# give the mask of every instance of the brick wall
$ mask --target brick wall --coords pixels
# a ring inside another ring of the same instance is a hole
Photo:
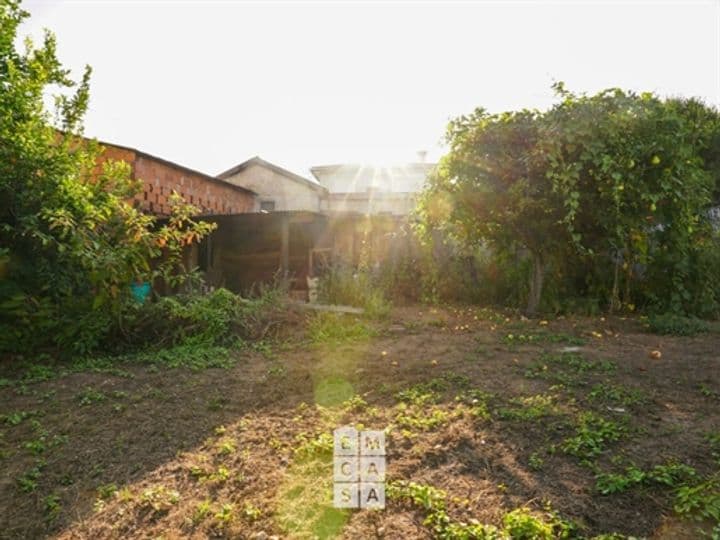
[[[164,217],[170,213],[169,199],[172,191],[176,191],[188,202],[199,208],[201,215],[218,214],[230,214],[252,212],[256,209],[256,197],[250,192],[221,181],[164,160],[130,149],[104,144],[105,149],[101,161],[108,159],[123,160],[132,165],[133,177],[143,180],[143,190],[132,200],[141,210]]]

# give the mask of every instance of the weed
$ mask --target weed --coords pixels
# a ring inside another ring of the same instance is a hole
[[[208,400],[207,405],[208,410],[213,411],[218,411],[222,409],[228,401],[227,397],[221,396],[213,396]]]
[[[167,512],[170,508],[179,502],[180,496],[176,490],[171,490],[161,485],[146,489],[142,494],[140,500],[142,506],[151,508],[157,513]]]
[[[398,413],[395,418],[396,421],[400,427],[411,429],[418,429],[424,431],[428,431],[433,429],[448,422],[451,416],[448,412],[436,406],[422,406],[412,405],[408,406],[405,402],[397,405]]]
[[[646,402],[647,398],[643,392],[639,389],[605,383],[601,383],[593,386],[587,396],[592,400],[607,403],[613,403],[625,406],[630,406]]]
[[[33,492],[37,489],[38,481],[41,476],[45,463],[44,461],[38,461],[32,468],[16,479],[19,488],[24,492],[28,493]]]
[[[38,413],[35,411],[18,411],[4,415],[0,415],[0,419],[6,424],[12,426],[16,426],[26,419]]]
[[[276,363],[269,368],[267,372],[269,376],[276,377],[282,377],[286,372],[285,366],[280,363]]]
[[[118,491],[118,487],[113,483],[102,485],[97,488],[97,494],[99,498],[103,500],[107,500],[114,496]]]
[[[104,401],[107,397],[105,394],[90,387],[85,387],[85,389],[76,396],[81,406],[85,406]]]
[[[319,283],[319,296],[324,302],[362,307],[366,316],[376,318],[386,317],[390,313],[391,303],[386,299],[382,286],[377,277],[367,270],[366,265],[361,265],[360,269],[356,270],[345,265],[329,265]]]
[[[677,487],[681,481],[696,478],[696,473],[694,469],[684,464],[669,463],[664,465],[657,465],[648,471],[644,471],[635,466],[628,467],[624,474],[601,473],[596,476],[596,489],[604,495],[622,492],[632,487],[640,485],[658,484],[670,487]]]
[[[29,383],[39,382],[49,380],[56,376],[56,372],[52,367],[40,364],[32,364],[23,375],[24,380]]]
[[[236,446],[233,440],[226,439],[221,442],[218,447],[219,451],[221,455],[228,455],[236,452]]]
[[[520,344],[550,343],[557,344],[566,344],[570,345],[581,346],[586,343],[585,339],[567,334],[561,333],[534,332],[518,334],[509,333],[504,336],[501,341],[505,344],[513,347]]]
[[[223,527],[233,521],[235,517],[234,510],[234,505],[229,503],[224,503],[218,512],[216,512],[214,516],[220,526]]]
[[[407,404],[418,406],[435,403],[439,400],[439,395],[435,392],[422,385],[417,385],[398,392],[395,397],[400,401]]]
[[[504,419],[523,421],[533,421],[546,416],[557,414],[559,411],[555,403],[555,397],[550,395],[536,395],[527,397],[512,399],[510,402],[516,406],[512,408],[503,408],[498,411],[499,416]]]
[[[209,479],[211,482],[222,483],[226,482],[230,477],[230,470],[226,467],[224,465],[220,465],[215,472],[209,475]]]
[[[29,441],[24,444],[24,448],[34,454],[38,455],[44,453],[47,448],[45,435],[42,435],[37,439]]]
[[[577,384],[579,376],[589,372],[602,373],[609,373],[615,370],[616,366],[613,362],[606,360],[595,361],[586,359],[581,355],[577,353],[544,353],[537,360],[533,361],[525,372],[525,376],[529,378],[537,378],[559,382],[559,383],[569,385]]]
[[[720,432],[711,432],[706,435],[706,439],[710,446],[712,458],[720,465]]]
[[[294,439],[300,444],[294,449],[294,453],[297,458],[306,459],[316,457],[320,455],[325,456],[332,455],[334,444],[333,436],[327,433],[322,433],[313,438],[309,438],[303,432]]]
[[[503,523],[505,531],[511,538],[519,540],[548,540],[555,538],[554,531],[554,524],[551,522],[546,522],[532,515],[527,508],[520,508],[507,513],[503,518]]]
[[[116,496],[118,500],[122,503],[126,503],[131,501],[134,499],[134,495],[130,489],[126,487],[127,488],[123,488],[116,492]]]
[[[439,399],[441,393],[445,392],[453,385],[460,388],[468,387],[469,383],[469,378],[463,375],[457,375],[451,372],[446,374],[439,378],[434,378],[424,382],[416,384],[406,389],[396,393],[395,397],[400,401],[410,404],[420,406],[426,403],[436,403]]]
[[[544,465],[544,458],[542,458],[538,452],[533,452],[528,459],[528,465],[531,469],[535,471],[539,471],[543,469]]]
[[[575,436],[569,438],[564,441],[562,448],[566,453],[576,456],[585,461],[589,461],[603,452],[606,443],[617,441],[622,435],[625,429],[616,423],[605,419],[591,412],[585,412],[580,415],[576,428],[576,432]]]
[[[205,469],[198,466],[191,466],[189,469],[190,474],[195,480],[202,481],[208,477],[208,473]]]
[[[490,414],[488,406],[488,401],[493,398],[492,394],[476,389],[472,389],[463,392],[455,398],[458,401],[469,407],[470,414],[480,420],[489,420],[491,415]]]
[[[236,361],[231,355],[227,347],[201,343],[199,344],[182,344],[167,348],[124,356],[119,358],[120,360],[155,365],[163,365],[170,368],[186,368],[197,371],[213,368],[229,369],[235,365]]]
[[[342,408],[348,411],[360,412],[364,411],[368,407],[368,403],[359,395],[355,395],[348,399],[342,404]]]
[[[255,521],[261,517],[262,512],[259,508],[248,502],[246,502],[243,507],[242,514],[245,519],[251,522]]]
[[[59,495],[53,493],[45,497],[44,502],[44,507],[45,515],[47,520],[52,521],[56,519],[60,512],[61,508]]]
[[[476,519],[466,523],[453,521],[447,511],[447,495],[445,491],[433,487],[412,482],[396,482],[387,484],[387,497],[401,502],[407,502],[420,508],[426,515],[423,524],[431,529],[434,537],[444,540],[452,540],[479,539],[490,540],[510,538],[524,540],[533,540],[571,537],[575,532],[576,527],[571,523],[563,520],[548,508],[543,518],[532,515],[528,509],[520,508],[506,514],[503,518],[503,526],[502,531],[492,525],[479,523]]]
[[[197,525],[203,521],[209,514],[211,510],[211,506],[212,502],[210,499],[206,499],[198,504],[193,512],[191,519],[193,524]]]
[[[705,397],[715,399],[720,399],[720,392],[715,391],[706,385],[704,384],[700,384],[699,386],[699,390],[701,394]]]
[[[683,486],[678,489],[674,507],[675,511],[681,516],[697,520],[705,520],[709,519],[720,524],[720,474],[715,474],[714,476],[702,483],[692,486]]]

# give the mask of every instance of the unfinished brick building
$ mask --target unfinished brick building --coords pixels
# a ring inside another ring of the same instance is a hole
[[[176,191],[187,201],[200,209],[200,215],[238,214],[257,211],[257,196],[253,191],[135,149],[105,142],[100,143],[105,149],[100,161],[111,159],[126,161],[132,167],[132,177],[143,181],[143,190],[133,200],[137,207],[146,212],[165,217],[170,214],[169,198],[172,191]]]

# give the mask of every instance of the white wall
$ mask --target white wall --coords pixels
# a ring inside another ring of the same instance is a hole
[[[258,208],[261,201],[274,200],[276,211],[298,211],[302,210],[320,212],[320,194],[318,190],[258,164],[254,164],[234,175],[224,179],[229,182],[250,189],[258,194]]]

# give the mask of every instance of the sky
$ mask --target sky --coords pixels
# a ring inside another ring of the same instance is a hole
[[[620,1],[334,2],[244,2],[238,1],[26,0],[22,6],[32,14],[19,33],[39,38],[46,27],[57,35],[59,59],[79,78],[85,64],[92,65],[91,102],[85,121],[85,135],[141,150],[210,174],[217,174],[255,155],[306,176],[310,166],[348,162],[380,165],[417,161],[418,151],[427,151],[427,160],[436,161],[444,152],[442,141],[447,121],[480,106],[494,112],[525,108],[546,108],[553,103],[552,82],[560,80],[573,92],[593,92],[609,87],[655,92],[663,96],[694,96],[720,107],[720,0]]]

